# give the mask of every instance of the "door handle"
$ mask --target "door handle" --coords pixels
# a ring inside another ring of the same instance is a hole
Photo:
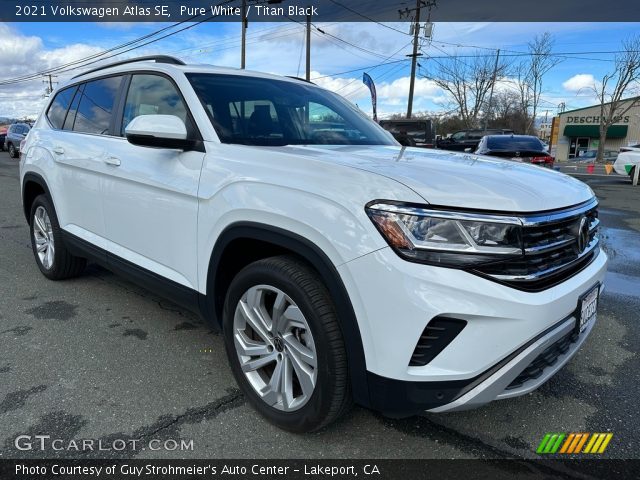
[[[64,148],[60,147],[61,146],[57,146],[53,148],[53,152],[58,155],[61,155],[65,153],[65,152]]]
[[[111,156],[104,158],[105,163],[109,165],[116,166],[120,166],[121,164],[121,162],[119,158]]]

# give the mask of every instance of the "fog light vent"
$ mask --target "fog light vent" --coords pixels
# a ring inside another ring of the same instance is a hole
[[[440,352],[446,348],[463,329],[466,325],[467,321],[443,317],[435,317],[427,325],[419,339],[410,361],[409,366],[425,366],[437,356]]]

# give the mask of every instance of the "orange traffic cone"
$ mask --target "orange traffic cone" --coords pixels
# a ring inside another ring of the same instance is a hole
[[[613,165],[611,164],[605,164],[605,170],[607,175],[609,175],[613,170]]]

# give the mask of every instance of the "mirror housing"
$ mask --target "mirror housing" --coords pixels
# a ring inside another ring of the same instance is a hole
[[[469,153],[470,153],[474,150],[473,149],[469,147],[470,148],[466,148],[465,147],[464,152]]]
[[[172,115],[153,114],[149,115],[140,115],[134,118],[125,128],[125,135],[130,144],[147,147],[187,150],[192,149],[196,142],[192,140],[187,139],[187,130],[183,121],[179,117]]]

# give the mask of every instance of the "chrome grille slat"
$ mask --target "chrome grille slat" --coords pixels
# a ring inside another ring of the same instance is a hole
[[[521,289],[537,291],[561,282],[573,275],[591,261],[598,254],[599,248],[598,232],[599,224],[597,209],[597,203],[595,199],[581,206],[546,214],[535,214],[521,217],[523,228],[522,238],[523,246],[523,253],[521,257],[478,267],[477,272]],[[587,246],[582,252],[578,253],[578,240],[580,224],[586,216],[589,235],[583,230]]]

